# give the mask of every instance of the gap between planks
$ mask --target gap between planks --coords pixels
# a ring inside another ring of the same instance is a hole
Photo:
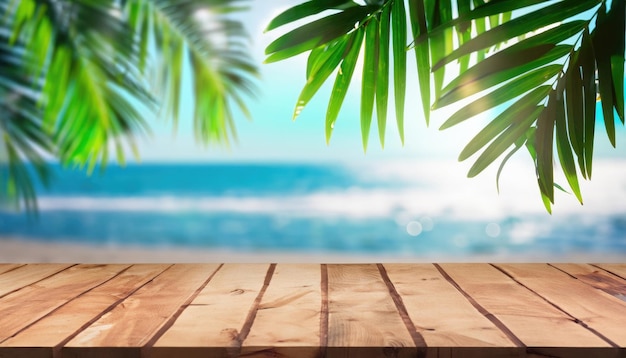
[[[241,348],[243,342],[248,335],[256,317],[260,302],[269,285],[276,268],[277,263],[272,263],[269,267],[266,274],[263,285],[254,301],[243,326],[239,333],[237,340],[240,348]]]
[[[186,300],[184,304],[180,306],[178,310],[171,316],[146,344],[142,349],[145,351],[151,349],[158,339],[173,325],[176,320],[182,313],[199,294],[208,284],[211,280],[223,266],[223,263],[217,267],[194,293]]]
[[[329,314],[328,295],[328,268],[327,264],[321,264],[320,267],[321,279],[320,277],[321,291],[321,297],[320,320],[320,353],[322,357],[326,356],[328,341]]]
[[[436,268],[445,279],[458,291],[475,307],[477,311],[490,321],[508,337],[516,346],[521,347],[527,347],[503,322],[481,305],[470,295],[464,290],[461,287],[439,264],[433,264]]]
[[[390,295],[393,300],[397,310],[415,345],[418,349],[418,355],[426,354],[423,348],[427,346],[425,339],[415,328],[415,324],[410,317],[408,311],[403,302],[402,298],[391,281],[384,266],[380,262],[377,266],[382,278],[386,285]]]

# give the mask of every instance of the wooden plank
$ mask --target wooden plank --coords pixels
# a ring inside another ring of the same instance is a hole
[[[400,315],[384,281],[376,265],[328,265],[328,309],[329,313],[328,332],[328,344],[327,353],[329,357],[344,357],[348,356],[363,357],[377,357],[384,356],[413,357],[417,355],[416,344]]]
[[[191,265],[174,265],[137,291],[80,333],[66,344],[62,350],[63,356],[80,357],[107,357],[114,356],[137,357],[141,356],[141,348],[157,335],[159,331],[198,290],[220,265],[214,264],[195,264]]]
[[[587,284],[597,289],[599,289],[623,301],[626,301],[626,280],[599,268],[586,264],[553,264],[553,266],[561,270]]]
[[[259,305],[257,315],[249,333],[242,345],[241,354],[250,357],[282,356],[307,358],[320,356],[320,309],[322,300],[321,295],[321,274],[320,265],[315,264],[299,265],[279,264],[276,268],[271,281]]]
[[[517,346],[504,333],[483,315],[455,288],[449,283],[433,265],[397,264],[385,264],[384,266],[389,277],[400,296],[417,331],[421,333],[429,347],[488,347],[492,348],[499,347],[504,349],[492,349],[488,352],[501,356],[507,353],[506,347],[512,348]],[[474,350],[484,357],[487,351]],[[509,354],[514,354],[517,349],[508,349]],[[436,356],[438,352],[432,352],[428,352]]]
[[[504,270],[518,281],[591,328],[618,345],[626,347],[626,329],[624,325],[626,321],[626,303],[602,291],[593,288],[548,265],[538,264],[501,264],[497,265]],[[563,343],[570,345],[567,340]]]
[[[13,270],[20,267],[25,266],[25,264],[0,264],[0,274]]]
[[[593,266],[596,266],[608,271],[622,278],[622,279],[626,279],[626,264],[596,264]]]
[[[98,285],[111,279],[121,271],[128,267],[128,265],[77,265],[45,279],[7,295],[0,300],[0,343],[5,340],[78,296]],[[49,267],[43,266],[44,272],[49,272]]]
[[[173,324],[156,342],[150,350],[150,357],[170,357],[177,356],[189,358],[200,357],[221,357],[238,356],[244,331],[247,321],[254,318],[251,314],[255,308],[254,304],[264,285],[270,265],[266,264],[226,264],[218,271],[207,285],[182,313]]]
[[[455,284],[490,315],[499,322],[527,347],[527,352],[539,355],[595,357],[608,356],[612,357],[616,354],[611,350],[611,346],[596,335],[575,322],[567,315],[557,309],[535,294],[508,277],[497,269],[487,264],[441,264],[440,266]],[[579,349],[585,347],[589,348],[584,350]]]
[[[18,268],[0,275],[0,298],[12,292],[53,275],[71,266],[70,264],[30,264]]]
[[[60,348],[64,343],[80,332],[82,328],[87,326],[104,314],[140,287],[169,267],[171,265],[135,265],[109,281],[73,300],[35,323],[15,336],[8,339],[0,344],[0,350],[31,357],[51,357],[56,349]],[[13,351],[7,348],[14,347]]]

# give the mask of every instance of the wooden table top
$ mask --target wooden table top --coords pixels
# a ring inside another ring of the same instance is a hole
[[[626,264],[441,264],[184,264],[0,264],[0,357],[315,357],[626,357]]]

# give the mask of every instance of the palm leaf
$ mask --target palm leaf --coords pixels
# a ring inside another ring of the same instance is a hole
[[[345,55],[342,61],[337,74],[328,106],[326,117],[325,126],[326,141],[329,142],[336,121],[341,107],[347,93],[351,79],[353,75],[362,45],[365,31],[361,28],[349,34],[350,40],[350,44],[346,48]]]
[[[231,138],[235,138],[233,105],[246,116],[249,112],[241,95],[254,93],[256,89],[253,80],[257,75],[257,70],[249,54],[248,48],[248,36],[241,22],[234,20],[229,14],[244,9],[245,0],[203,0],[182,2],[173,0],[127,0],[126,5],[127,12],[134,15],[129,18],[131,26],[151,34],[155,44],[154,52],[161,61],[155,61],[154,73],[160,74],[161,82],[156,85],[164,90],[159,94],[168,105],[162,112],[167,118],[173,118],[176,127],[180,110],[180,101],[183,83],[183,68],[190,66],[195,100],[193,121],[198,140],[204,142],[214,141],[227,144]]]
[[[300,113],[326,80],[331,75],[342,60],[346,51],[350,45],[350,35],[345,35],[328,46],[322,48],[318,48],[317,51],[313,52],[309,58],[309,62],[311,67],[307,75],[307,81],[299,97],[294,113],[293,118],[295,119]]]
[[[37,206],[35,191],[32,184],[34,177],[46,184],[48,183],[49,174],[43,155],[49,155],[53,150],[53,143],[43,129],[41,108],[38,104],[41,99],[42,91],[40,78],[31,76],[39,66],[39,61],[29,50],[24,42],[16,38],[11,38],[15,16],[10,15],[15,12],[10,6],[10,1],[0,1],[0,9],[8,16],[0,22],[0,207],[15,210],[24,208],[29,212],[34,212]]]
[[[394,87],[395,112],[398,130],[401,141],[404,145],[404,115],[406,95],[406,64],[407,60],[406,53],[407,34],[406,11],[403,1],[397,1],[393,4],[392,11],[392,41],[394,80],[393,79]]]
[[[353,30],[355,24],[370,14],[372,10],[376,10],[376,7],[362,6],[354,5],[342,11],[322,18],[300,27],[286,34],[275,40],[266,47],[266,54],[269,56],[265,63],[268,63],[285,59],[326,44],[331,41]]]
[[[438,68],[450,62],[504,42],[510,42],[514,44],[495,52],[450,81],[435,103],[437,108],[454,103],[470,95],[484,93],[477,99],[452,115],[441,127],[446,128],[491,109],[505,114],[526,99],[536,86],[546,83],[550,85],[549,90],[534,98],[531,105],[538,106],[536,111],[527,110],[527,127],[536,123],[536,130],[531,131],[526,127],[518,130],[507,129],[512,136],[505,139],[500,131],[507,125],[498,117],[491,119],[491,123],[473,139],[459,158],[464,160],[488,143],[494,141],[479,157],[470,171],[469,176],[477,174],[514,143],[515,152],[525,140],[535,162],[539,187],[547,210],[554,201],[553,143],[556,139],[556,150],[563,172],[574,195],[582,203],[577,172],[590,179],[594,136],[596,90],[594,73],[598,70],[599,91],[609,140],[614,144],[615,130],[613,113],[619,113],[623,108],[624,2],[614,2],[608,10],[604,0],[573,1],[563,0],[540,8],[517,18],[512,18],[462,44],[433,67]],[[445,25],[451,26],[483,16],[496,14],[491,10],[501,7],[511,11],[512,2],[489,2]],[[526,35],[542,26],[556,26],[556,27],[532,36]],[[606,45],[608,32],[618,37]],[[584,17],[580,14],[590,10],[592,14]],[[513,38],[524,34],[522,41]],[[526,133],[533,133],[534,138],[528,138]]]
[[[380,58],[379,57],[379,20],[375,17],[370,19],[366,28],[365,37],[365,52],[362,78],[361,103],[361,131],[364,150],[366,150],[368,141],[369,133],[373,112],[374,103],[376,94],[376,82],[378,75]]]
[[[419,85],[423,112],[427,123],[430,121],[430,113],[431,97],[430,90],[431,79],[430,72],[431,64],[429,42],[425,41],[414,46],[416,60]],[[421,0],[409,0],[409,7],[412,30],[415,37],[427,35],[428,29],[425,6]]]
[[[329,9],[346,9],[355,5],[352,0],[319,0],[317,1],[308,1],[293,7],[276,16],[267,26],[265,30],[266,32],[301,19],[314,15]]]
[[[572,146],[569,135],[567,131],[567,122],[565,105],[563,96],[557,96],[555,104],[556,112],[554,117],[555,123],[557,151],[561,166],[571,189],[572,189],[578,200],[582,203],[582,196],[580,190]]]
[[[379,44],[378,53],[378,71],[376,81],[376,110],[378,122],[379,138],[382,147],[384,147],[389,93],[389,68],[391,23],[391,6],[387,6],[380,15],[380,20],[378,40]]]
[[[541,86],[524,95],[521,99],[517,101],[496,117],[468,143],[459,155],[459,160],[463,161],[476,153],[504,130],[515,123],[528,117],[537,111],[537,108],[541,109],[541,107],[537,106],[537,102],[547,94],[550,90],[550,86]],[[482,165],[479,171],[475,171],[476,175],[488,165]]]
[[[591,41],[591,37],[587,29],[583,33],[582,41],[577,63],[575,68],[578,68],[582,76],[584,116],[578,119],[583,121],[584,135],[584,139],[582,143],[582,147],[584,154],[578,154],[584,157],[585,167],[587,176],[590,180],[592,173],[592,164],[595,133],[596,111],[596,101],[597,91],[596,86],[595,63]]]

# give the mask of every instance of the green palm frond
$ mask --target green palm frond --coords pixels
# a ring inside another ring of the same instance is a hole
[[[392,12],[392,2],[367,1],[363,6],[352,1],[330,0],[328,1],[309,1],[287,10],[273,19],[266,30],[271,30],[298,20],[330,10],[332,14],[317,19],[281,36],[266,48],[267,62],[282,60],[310,50],[307,68],[307,81],[300,95],[294,111],[295,119],[319,89],[333,73],[337,72],[326,116],[326,137],[328,141],[349,86],[358,60],[364,47],[363,55],[364,61],[362,76],[363,84],[361,91],[361,126],[364,149],[366,149],[375,102],[377,106],[379,134],[383,144],[386,117],[387,99],[387,85],[377,87],[377,82],[390,84],[388,66],[391,28],[391,18],[400,25],[395,26],[396,35],[393,44],[395,52],[406,52],[406,13],[401,9]],[[403,86],[396,87],[397,107],[403,113]],[[399,57],[395,77],[402,77],[402,58]],[[394,19],[399,16],[404,22]]]
[[[44,160],[45,154],[50,155],[52,148],[52,142],[43,130],[41,108],[38,104],[41,97],[42,88],[40,78],[29,76],[24,65],[35,67],[35,58],[29,54],[24,42],[18,41],[9,46],[12,31],[12,17],[0,20],[0,203],[2,207],[13,209],[20,209],[23,205],[30,213],[36,209],[35,192],[32,183],[33,173],[43,182],[47,182],[48,174]],[[0,8],[3,14],[9,13],[9,1],[0,1]],[[29,162],[30,166],[24,163]]]
[[[204,141],[212,139],[225,143],[235,134],[233,104],[244,114],[249,115],[242,95],[253,93],[256,70],[248,51],[248,38],[241,23],[231,18],[230,14],[243,9],[239,0],[166,1],[162,0],[0,0],[4,15],[1,20],[0,55],[14,67],[2,66],[0,77],[3,112],[2,133],[2,201],[24,202],[28,208],[33,208],[35,196],[25,162],[31,163],[44,175],[45,164],[40,154],[58,158],[65,165],[87,166],[90,173],[97,164],[106,165],[110,152],[115,152],[118,162],[124,163],[129,148],[137,155],[134,136],[149,131],[145,113],[160,111],[157,98],[163,95],[166,103],[164,112],[177,120],[185,71],[190,72],[193,83],[195,106],[194,123],[198,138]],[[156,73],[165,73],[164,81],[152,87],[148,80]]]
[[[27,43],[31,54],[35,55],[38,66],[34,68],[33,74],[41,74],[44,78],[42,107],[44,111],[43,117],[45,130],[52,136],[57,147],[56,154],[63,164],[88,165],[90,172],[97,163],[107,163],[110,144],[115,146],[118,160],[124,162],[124,144],[133,147],[132,135],[145,130],[146,124],[133,100],[148,105],[153,105],[153,99],[140,75],[137,65],[138,47],[130,34],[130,28],[117,0],[82,0],[68,1],[26,0],[18,2],[14,27],[15,37]]]
[[[388,91],[393,81],[398,128],[403,139],[403,131],[407,49],[415,52],[422,105],[428,122],[430,110],[454,104],[470,96],[475,96],[473,101],[451,115],[440,128],[445,129],[487,112],[493,114],[488,124],[462,151],[459,159],[464,160],[476,154],[477,158],[469,173],[470,177],[477,175],[508,151],[498,171],[498,178],[506,161],[522,147],[526,147],[534,161],[541,195],[548,211],[554,201],[554,174],[553,161],[555,153],[571,189],[582,204],[578,174],[587,179],[591,178],[593,153],[596,97],[600,97],[608,140],[615,146],[615,116],[624,122],[624,1],[590,0],[459,0],[396,0],[356,2],[335,0],[305,1],[279,15],[268,25],[268,30],[314,15],[314,19],[280,37],[267,47],[267,62],[278,61],[310,50],[307,81],[296,106],[295,117],[333,71],[337,73],[326,116],[326,133],[328,139],[349,85],[357,59],[362,55],[364,66],[361,95],[361,123],[363,142],[366,147],[374,105],[376,105],[380,138],[383,144]],[[388,79],[389,63],[393,63],[393,80]],[[394,47],[389,51],[389,37]],[[411,25],[408,31],[407,16]]]
[[[607,134],[611,144],[615,146],[615,114],[624,122],[624,16],[624,1],[613,1],[608,9],[606,0],[563,1],[549,2],[533,11],[510,20],[480,34],[457,48],[439,62],[435,68],[493,45],[508,41],[511,45],[478,62],[450,82],[434,104],[434,109],[453,103],[469,95],[480,94],[476,100],[460,109],[443,124],[442,128],[450,127],[486,111],[500,112],[462,151],[459,159],[464,160],[482,149],[468,175],[475,176],[512,147],[514,152],[525,144],[534,160],[541,195],[549,212],[554,201],[554,154],[557,157],[569,186],[577,198],[582,203],[579,181],[579,172],[585,180],[591,178],[594,138],[596,98],[600,95]],[[491,2],[454,20],[462,22],[479,16],[480,12],[497,11],[498,2]]]
[[[153,51],[160,60],[155,62],[154,73],[161,73],[161,81],[158,85],[163,91],[161,95],[166,105],[163,112],[169,117],[173,117],[175,126],[178,121],[184,71],[185,66],[190,66],[192,75],[193,91],[195,98],[194,125],[198,139],[202,141],[214,140],[225,143],[229,142],[230,137],[235,135],[233,104],[245,115],[249,116],[248,110],[242,98],[242,94],[253,95],[255,91],[254,79],[257,75],[257,70],[248,53],[248,36],[241,22],[232,19],[229,14],[244,9],[245,0],[202,0],[181,2],[174,0],[129,0],[125,3],[131,25],[140,36],[142,45],[140,61],[143,69],[150,60],[150,40],[155,44]]]

